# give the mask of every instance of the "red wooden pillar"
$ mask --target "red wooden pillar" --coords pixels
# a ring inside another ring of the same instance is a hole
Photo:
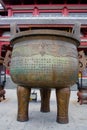
[[[68,11],[67,7],[64,7],[62,11],[63,16],[68,16]]]
[[[39,15],[39,11],[37,7],[35,7],[33,12],[33,16],[38,16]]]
[[[12,8],[8,8],[8,15],[9,17],[13,15]]]

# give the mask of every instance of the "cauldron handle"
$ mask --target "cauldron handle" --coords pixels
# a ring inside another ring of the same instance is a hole
[[[12,23],[11,25],[10,23],[10,29],[11,35],[15,35],[16,33],[20,32],[20,28],[18,27],[16,23]]]
[[[77,24],[76,22],[72,30],[73,35],[76,35],[74,36],[80,38],[80,28],[81,24],[78,22]]]

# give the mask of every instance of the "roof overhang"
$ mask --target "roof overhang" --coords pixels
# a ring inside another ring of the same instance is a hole
[[[3,1],[1,0],[0,1],[0,10],[6,10],[6,7]]]
[[[30,25],[28,24],[32,25],[30,24],[34,25],[36,24],[39,25],[63,25],[61,24],[66,25],[72,25],[76,23],[79,23],[84,26],[84,25],[87,26],[87,17],[6,17],[2,18],[1,16],[0,21],[0,25],[9,25],[13,23],[15,23],[19,25],[25,24],[26,25]]]

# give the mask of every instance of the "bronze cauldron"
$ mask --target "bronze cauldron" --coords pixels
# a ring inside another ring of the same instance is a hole
[[[76,34],[56,30],[48,29],[40,29],[42,30],[36,29],[38,30],[32,30],[20,32],[16,33],[11,39],[11,44],[13,48],[10,67],[10,72],[12,80],[18,85],[17,89],[18,101],[18,115],[17,120],[21,121],[25,121],[28,120],[28,106],[30,93],[31,88],[40,88],[41,96],[41,110],[42,112],[46,112],[50,111],[49,104],[50,94],[51,88],[55,88],[56,90],[56,94],[58,106],[57,115],[57,122],[63,123],[67,123],[68,121],[68,107],[70,92],[69,87],[75,83],[77,79],[78,73],[78,56],[77,47],[79,44],[79,40]]]

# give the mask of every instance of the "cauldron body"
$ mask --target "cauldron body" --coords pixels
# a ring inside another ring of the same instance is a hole
[[[45,88],[43,87],[52,88],[58,88],[66,86],[69,87],[75,83],[77,79],[78,69],[78,58],[77,49],[78,41],[75,39],[69,36],[64,33],[64,34],[59,31],[49,30],[33,30],[35,31],[30,31],[31,33],[26,32],[21,35],[21,34],[17,37],[13,39],[12,44],[14,44],[11,61],[11,65],[10,70],[11,76],[13,81],[18,84],[21,85],[29,87],[36,87]]]
[[[78,71],[78,58],[77,47],[79,44],[79,40],[71,33],[61,31],[51,30],[43,29],[45,30],[32,30],[18,33],[14,36],[13,36],[11,40],[11,44],[13,45],[12,58],[11,56],[10,72],[12,80],[18,85],[17,89],[18,103],[18,111],[17,120],[20,121],[26,121],[29,119],[28,115],[29,95],[30,97],[31,88],[40,88],[41,100],[41,112],[49,112],[50,110],[49,104],[51,88],[55,88],[56,89],[57,107],[57,122],[62,123],[68,123],[68,107],[70,94],[70,90],[69,87],[75,83],[77,79]]]

